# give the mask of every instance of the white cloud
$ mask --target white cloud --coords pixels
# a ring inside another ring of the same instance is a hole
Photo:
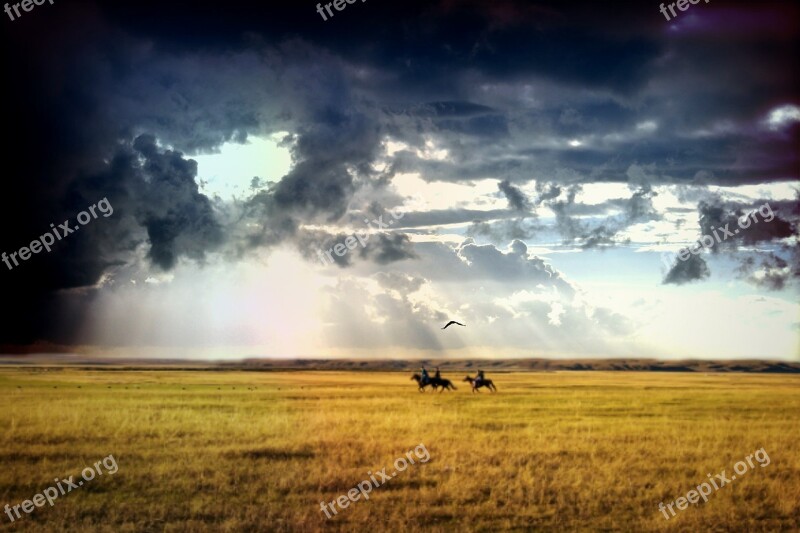
[[[782,128],[786,125],[792,122],[796,122],[800,121],[800,107],[793,105],[785,105],[774,109],[769,113],[765,121],[768,128],[774,131],[776,131]]]

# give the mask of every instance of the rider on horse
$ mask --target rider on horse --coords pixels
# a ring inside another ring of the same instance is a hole
[[[427,384],[430,382],[430,378],[427,371],[424,366],[421,369],[421,384]]]
[[[439,368],[437,366],[435,369],[435,373],[434,377],[436,380],[440,380],[441,379],[440,372]]]
[[[476,375],[475,382],[476,386],[479,386],[484,380],[485,379],[483,370],[478,370]]]

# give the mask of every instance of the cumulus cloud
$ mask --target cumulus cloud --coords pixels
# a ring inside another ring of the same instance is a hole
[[[347,278],[326,291],[329,297],[325,318],[331,333],[328,340],[338,346],[371,347],[376,336],[389,338],[389,342],[428,351],[432,354],[457,353],[471,344],[512,346],[521,354],[547,351],[554,344],[571,346],[585,354],[608,348],[606,335],[623,338],[634,332],[633,321],[609,308],[591,306],[581,299],[577,288],[541,258],[531,255],[523,241],[511,241],[504,251],[491,245],[478,245],[468,239],[455,248],[438,244],[418,247],[419,259],[401,267],[397,264],[382,268],[369,278]],[[457,335],[441,336],[439,329],[443,321],[456,315],[469,325]],[[443,268],[453,274],[443,276]]]
[[[491,245],[477,245],[472,238],[467,238],[457,249],[458,256],[468,267],[473,276],[482,277],[490,279],[514,281],[519,280],[532,284],[543,283],[553,286],[567,293],[572,293],[573,289],[568,282],[562,279],[561,275],[542,259],[535,256],[530,256],[524,243],[518,240],[513,241],[510,251],[504,252]]]
[[[790,258],[787,260],[772,252],[755,255],[750,255],[742,259],[737,271],[745,280],[754,285],[773,291],[783,290],[788,284],[800,281],[800,255],[797,244],[790,249]]]
[[[419,290],[425,282],[424,278],[391,272],[390,273],[378,272],[375,276],[381,286],[388,289],[394,290],[405,295],[413,293]]]

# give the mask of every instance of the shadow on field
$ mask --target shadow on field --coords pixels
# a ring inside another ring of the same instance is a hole
[[[303,459],[310,459],[315,457],[314,453],[310,451],[291,451],[268,448],[262,448],[258,449],[229,451],[224,454],[226,457],[233,458],[263,459],[278,460]]]

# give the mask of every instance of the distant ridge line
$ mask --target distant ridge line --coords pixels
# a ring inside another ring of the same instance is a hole
[[[502,359],[495,360],[483,359],[459,359],[381,360],[340,360],[300,359],[284,360],[248,359],[233,365],[245,369],[262,369],[281,367],[285,368],[327,370],[413,371],[423,366],[431,368],[438,366],[443,372],[466,371],[481,369],[488,371],[608,371],[681,372],[720,373],[800,373],[800,362],[749,360],[732,360],[720,361],[690,360],[670,361],[639,359]]]
[[[94,358],[83,356],[58,356],[29,355],[25,356],[0,356],[0,368],[16,366],[85,368],[95,370],[144,369],[230,371],[237,370],[254,371],[301,370],[310,371],[393,371],[402,372],[417,371],[422,365],[431,368],[438,366],[444,373],[473,372],[480,369],[490,372],[530,371],[534,372],[581,371],[730,373],[765,373],[800,374],[800,362],[761,360],[682,360],[668,361],[652,359],[435,359],[376,360],[356,359],[299,359],[295,358],[279,359],[255,358],[233,361],[208,361],[169,359]]]

